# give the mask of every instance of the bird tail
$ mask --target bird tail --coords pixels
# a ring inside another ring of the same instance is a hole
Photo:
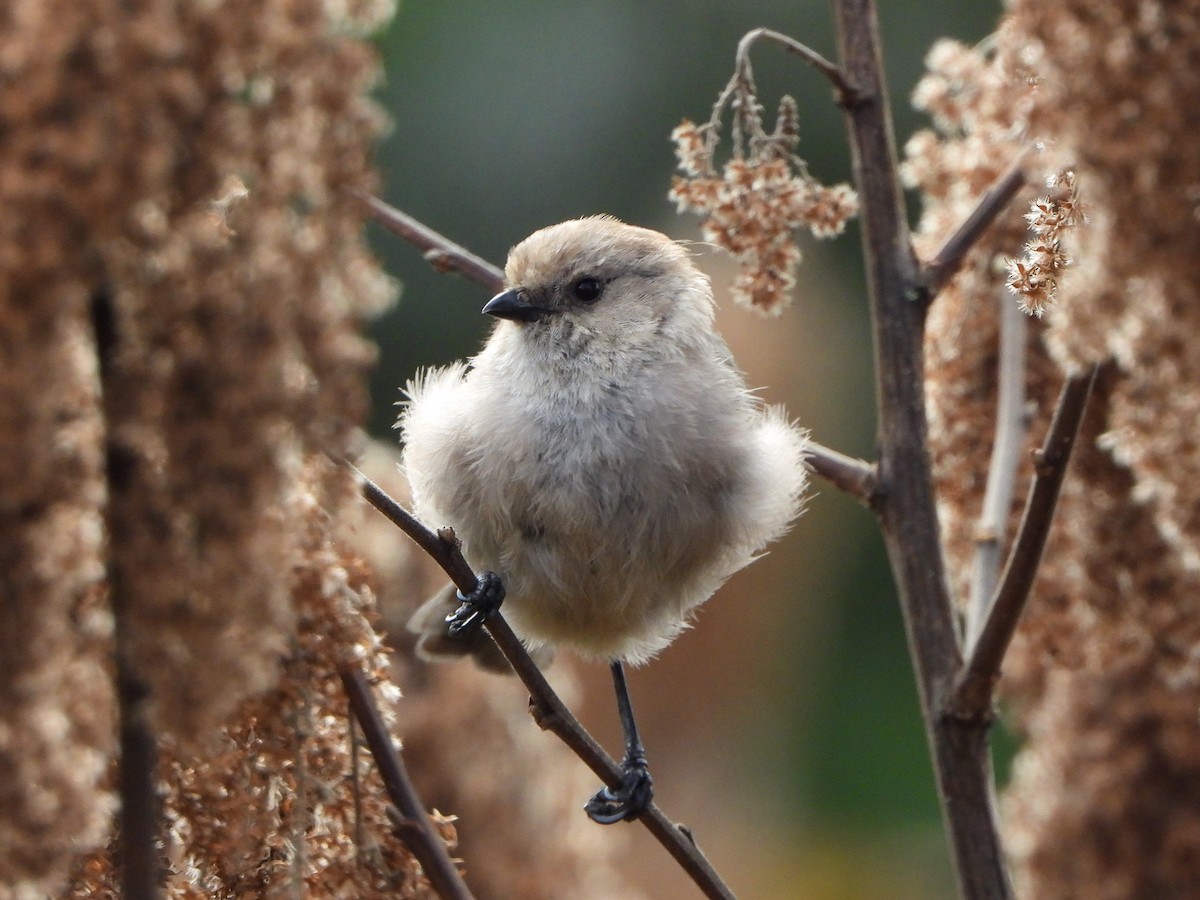
[[[416,651],[419,658],[429,662],[446,662],[470,656],[484,670],[499,674],[514,674],[511,666],[487,631],[480,627],[466,634],[450,635],[447,619],[461,603],[454,585],[448,583],[420,606],[407,623],[408,630],[418,636]],[[534,661],[541,667],[548,665],[552,658],[552,651],[545,647],[533,653]]]

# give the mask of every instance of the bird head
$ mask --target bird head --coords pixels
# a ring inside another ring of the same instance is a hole
[[[564,348],[607,347],[685,340],[691,332],[711,331],[712,297],[710,285],[683,247],[659,232],[626,224],[608,216],[594,216],[553,225],[535,233],[511,249],[506,268],[506,289],[487,303],[482,312],[506,321],[504,327],[519,329],[524,340],[554,343]]]

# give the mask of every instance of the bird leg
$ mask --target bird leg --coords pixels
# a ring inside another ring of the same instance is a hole
[[[466,596],[459,590],[456,595],[462,604],[455,611],[446,617],[449,635],[454,638],[466,637],[479,629],[488,618],[500,608],[505,596],[505,590],[499,575],[491,571],[485,571],[478,575],[475,589]]]
[[[610,664],[625,743],[625,755],[621,763],[622,777],[620,786],[614,789],[605,786],[592,797],[585,806],[586,814],[598,824],[613,824],[623,820],[634,821],[650,804],[653,797],[653,785],[644,751],[634,718],[622,663],[616,659]]]

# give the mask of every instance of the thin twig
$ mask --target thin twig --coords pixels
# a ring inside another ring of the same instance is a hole
[[[396,749],[363,672],[357,666],[348,663],[340,666],[338,671],[356,720],[360,725],[390,799],[401,816],[393,820],[397,833],[416,857],[438,896],[447,900],[472,900],[472,895],[451,858],[443,840],[434,827],[409,777],[400,754]]]
[[[959,269],[972,247],[1006,207],[1026,182],[1025,166],[1032,151],[1032,147],[1026,147],[1006,171],[985,191],[972,211],[923,268],[920,280],[924,288],[923,295],[926,303],[931,302],[944,285]]]
[[[355,466],[349,465],[360,483],[362,496],[378,511],[404,532],[411,539],[447,573],[458,589],[466,594],[476,589],[476,576],[461,554],[450,552],[452,539],[435,534],[418,521],[411,513]]]
[[[499,291],[503,285],[504,275],[500,269],[434,231],[415,219],[375,197],[357,190],[352,193],[364,204],[372,219],[387,229],[423,251],[426,260],[440,273],[457,272],[493,291]]]
[[[495,613],[485,623],[486,628],[530,694],[533,715],[540,726],[556,735],[599,777],[611,788],[621,785],[622,770],[584,728],[556,694],[501,614]],[[353,469],[361,482],[361,491],[367,501],[403,531],[440,565],[461,592],[468,593],[476,589],[476,575],[462,555],[452,531],[447,529],[435,534],[359,470]],[[707,897],[729,900],[734,896],[697,846],[689,830],[672,822],[653,802],[638,818],[680,865]]]
[[[362,853],[365,843],[363,803],[363,787],[361,777],[362,768],[360,761],[361,756],[359,726],[355,717],[350,715],[348,723],[348,739],[351,758],[351,771],[354,818],[354,843],[358,853]]]
[[[293,774],[295,786],[295,809],[297,814],[289,817],[288,835],[286,839],[294,848],[288,867],[288,884],[290,896],[297,900],[302,900],[306,892],[305,875],[308,869],[307,836],[311,831],[314,815],[314,805],[310,796],[313,786],[313,779],[309,769],[305,745],[314,732],[313,712],[314,700],[314,689],[310,678],[296,678],[296,683],[300,685],[301,701],[297,709],[290,712],[287,717],[295,743],[295,754]],[[290,656],[293,661],[299,658],[299,641],[293,637]]]
[[[1025,353],[1027,318],[1006,289],[995,302],[999,303],[1000,332],[997,382],[998,386],[995,435],[982,508],[976,530],[973,575],[967,609],[965,642],[968,647],[974,643],[989,612],[999,574],[1006,529],[1010,514],[1025,432]]]
[[[739,70],[746,70],[749,66],[749,52],[752,45],[759,40],[769,41],[798,56],[823,75],[833,85],[838,104],[845,106],[859,101],[859,92],[840,67],[806,45],[787,36],[761,26],[745,34],[739,42],[736,55],[736,64]]]
[[[863,460],[848,456],[814,442],[809,442],[806,452],[806,461],[812,470],[839,489],[855,498],[865,506],[871,507],[875,501],[877,489],[877,475],[875,466]]]
[[[986,621],[957,682],[948,708],[955,717],[967,720],[989,716],[995,684],[999,678],[1001,666],[1030,593],[1049,532],[1059,494],[1098,369],[1094,366],[1087,371],[1070,376],[1064,384],[1050,427],[1041,450],[1035,455],[1036,471],[1014,545]]]

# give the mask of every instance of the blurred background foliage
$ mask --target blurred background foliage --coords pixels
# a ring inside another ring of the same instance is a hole
[[[702,610],[695,629],[631,679],[661,802],[669,814],[690,824],[719,870],[743,896],[814,898],[935,898],[952,896],[950,876],[902,628],[878,534],[869,514],[819,482],[807,512],[790,535]],[[699,237],[695,220],[676,215],[666,196],[675,162],[668,134],[683,117],[703,122],[731,73],[736,41],[753,26],[769,26],[835,56],[828,3],[675,0],[554,3],[547,0],[404,0],[392,25],[377,37],[387,69],[377,95],[395,125],[379,152],[384,198],[488,259],[502,264],[507,248],[540,226],[601,211],[690,240]],[[865,458],[873,455],[874,423],[869,336],[856,228],[834,243],[807,242],[794,304],[774,321],[724,302],[733,266],[708,247],[696,246],[700,265],[712,276],[720,305],[719,324],[743,369],[769,402],[782,402],[822,443]],[[482,289],[457,277],[435,275],[412,248],[376,229],[371,237],[384,266],[403,283],[401,302],[374,327],[382,358],[373,379],[373,433],[389,440],[398,389],[418,368],[473,354],[487,333]],[[996,25],[1000,4],[883,0],[880,12],[898,144],[925,124],[907,102],[930,44],[940,35],[978,42]],[[801,120],[801,154],[825,184],[849,179],[850,165],[840,116],[825,82],[800,61],[764,44],[753,55],[760,96],[770,116],[781,92],[797,98]],[[694,890],[650,839],[636,834],[630,859],[650,897],[694,896]],[[620,743],[603,667],[592,667],[583,719],[614,752]],[[460,828],[502,827],[502,823],[462,823]]]

